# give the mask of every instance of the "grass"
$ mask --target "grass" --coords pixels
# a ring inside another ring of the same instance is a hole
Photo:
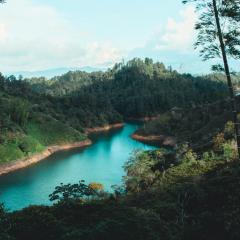
[[[41,144],[45,146],[51,145],[54,144],[61,144],[70,143],[78,141],[82,141],[86,139],[86,136],[74,129],[50,117],[43,115],[39,115],[32,120],[27,124],[26,129],[27,134],[31,136],[35,139]]]
[[[0,163],[6,163],[10,162],[14,160],[23,158],[25,156],[24,154],[17,145],[12,143],[13,144],[8,144],[0,145]]]
[[[7,163],[15,160],[22,159],[35,153],[40,152],[44,150],[46,146],[53,145],[58,145],[76,142],[82,141],[88,139],[85,135],[65,124],[43,114],[37,114],[30,120],[22,130],[22,132],[20,128],[17,132],[9,132],[4,135],[4,142],[0,146],[0,163]]]

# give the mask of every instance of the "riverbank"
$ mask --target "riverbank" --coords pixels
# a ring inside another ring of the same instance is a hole
[[[92,144],[92,141],[90,140],[84,140],[84,141],[68,144],[52,146],[47,147],[47,149],[40,153],[38,153],[24,159],[18,160],[8,163],[0,165],[0,176],[17,170],[28,167],[29,166],[37,163],[45,159],[55,153],[61,151],[69,150],[75,148],[80,148],[88,146]]]
[[[150,117],[148,116],[140,118],[128,118],[125,120],[129,121],[140,122],[142,123],[143,122],[147,122],[152,121],[157,119],[160,115],[156,115],[158,116],[152,116]]]
[[[111,124],[101,127],[90,128],[86,129],[86,133],[89,134],[95,133],[108,131],[114,129],[116,129],[124,127],[124,123],[117,123],[115,124]]]
[[[146,143],[152,143],[156,144],[160,146],[169,147],[175,147],[177,142],[176,143],[176,139],[174,137],[161,135],[157,136],[155,135],[143,136],[136,133],[132,134],[131,137],[135,140]]]
[[[23,159],[17,160],[4,164],[0,164],[0,176],[20,169],[25,168],[29,166],[37,163],[45,159],[55,153],[61,151],[69,150],[75,148],[80,148],[88,146],[92,144],[92,140],[85,140],[83,141],[69,144],[61,145],[55,145],[47,147],[43,152],[34,154],[33,155]],[[124,123],[115,123],[117,124],[105,125],[107,126],[92,128],[86,129],[86,133],[88,134],[100,132],[104,132],[108,131],[112,129],[116,129],[124,127]]]

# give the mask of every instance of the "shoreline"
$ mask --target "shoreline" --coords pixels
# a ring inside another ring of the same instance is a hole
[[[16,160],[9,163],[4,164],[0,165],[0,176],[7,174],[11,172],[25,168],[44,160],[45,159],[53,154],[57,152],[68,150],[76,148],[81,148],[92,145],[92,140],[84,140],[84,141],[72,143],[61,145],[56,145],[47,147],[45,150],[39,153],[33,154],[33,155],[20,160]]]
[[[147,122],[152,121],[157,119],[160,115],[156,115],[158,116],[145,117],[139,118],[128,118],[125,120],[130,121],[143,122]]]
[[[171,147],[175,147],[177,142],[175,138],[170,136],[158,135],[160,136],[155,135],[145,136],[139,135],[136,133],[132,134],[131,137],[135,140],[142,142],[149,143],[154,143],[160,145],[158,146]]]
[[[118,123],[114,124],[110,124],[102,127],[88,128],[86,129],[86,133],[89,134],[95,133],[104,132],[114,129],[116,129],[124,127],[125,124],[123,123]]]
[[[8,163],[0,164],[0,176],[2,176],[15,171],[25,168],[44,160],[53,154],[58,152],[72,149],[77,148],[81,148],[86,147],[92,145],[92,141],[88,139],[83,141],[78,142],[65,144],[61,145],[55,145],[46,147],[46,149],[39,153],[36,153],[30,156],[23,159],[17,160],[12,161]],[[124,127],[124,123],[115,123],[117,124],[107,125],[103,127],[98,127],[94,128],[86,129],[86,133],[88,134],[100,132],[105,132],[110,130]]]

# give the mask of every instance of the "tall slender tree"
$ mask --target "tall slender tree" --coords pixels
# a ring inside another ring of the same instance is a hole
[[[238,120],[237,111],[237,106],[229,65],[228,56],[238,59],[240,58],[240,32],[239,28],[240,20],[240,0],[184,0],[183,3],[188,3],[190,2],[195,3],[196,9],[199,14],[199,19],[195,26],[198,33],[197,40],[195,44],[195,47],[200,49],[200,54],[204,61],[205,60],[216,58],[221,58],[224,66],[218,65],[213,66],[213,69],[221,69],[225,71],[226,76],[230,95],[233,119],[237,144],[238,156],[240,159],[240,137],[239,133],[240,125]]]

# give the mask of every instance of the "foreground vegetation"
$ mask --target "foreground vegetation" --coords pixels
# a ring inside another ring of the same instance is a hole
[[[145,136],[162,134],[173,135],[177,138],[178,143],[175,149],[143,152],[136,152],[125,165],[126,175],[123,188],[115,186],[114,194],[104,193],[101,184],[95,183],[86,186],[83,180],[76,184],[60,184],[49,197],[51,201],[57,202],[52,207],[34,206],[9,214],[1,205],[0,210],[0,239],[16,240],[45,239],[53,240],[106,239],[117,239],[180,240],[201,239],[235,240],[240,239],[240,218],[239,197],[240,177],[239,155],[236,150],[240,143],[238,128],[237,103],[232,83],[235,79],[231,78],[228,62],[228,56],[239,59],[239,13],[240,5],[239,1],[210,1],[184,0],[183,3],[194,2],[200,18],[195,27],[198,32],[196,46],[204,60],[221,57],[225,66],[217,65],[212,68],[225,71],[230,93],[234,123],[230,121],[229,103],[227,98],[226,85],[221,81],[222,75],[195,77],[186,74],[181,75],[160,63],[153,63],[151,59],[140,60],[135,59],[125,64],[119,64],[105,73],[96,73],[88,74],[81,72],[70,73],[47,81],[43,78],[17,81],[12,77],[6,79],[0,75],[0,163],[38,151],[48,144],[68,142],[84,139],[84,128],[104,125],[121,121],[130,118],[139,118],[162,114],[158,119],[146,125],[137,133]],[[235,134],[237,138],[237,144],[234,138]]]
[[[240,210],[239,206],[240,166],[236,158],[235,141],[227,135],[223,133],[217,135],[214,139],[214,147],[202,153],[192,151],[186,144],[173,151],[161,150],[142,152],[136,152],[130,160],[126,163],[125,168],[127,174],[124,180],[125,189],[120,187],[115,187],[114,194],[104,193],[100,184],[86,185],[82,182],[72,185],[63,185],[56,187],[56,191],[50,196],[51,201],[56,201],[53,207],[33,206],[17,212],[9,213],[2,208],[0,212],[0,239],[6,239],[29,240],[34,238],[39,240],[46,239],[52,240],[59,239],[133,239],[164,239],[169,240],[174,239],[202,239],[235,240],[240,238]]]
[[[0,162],[4,163],[42,150],[47,145],[79,141],[85,139],[84,129],[123,121],[125,119],[159,115],[158,119],[148,123],[138,132],[145,135],[162,133],[176,136],[178,140],[177,148],[134,153],[125,166],[126,175],[123,186],[114,186],[113,193],[105,193],[101,184],[95,183],[87,185],[82,181],[76,184],[62,184],[49,196],[54,205],[50,207],[44,206],[32,206],[17,212],[9,212],[0,206],[0,239],[18,240],[43,239],[55,240],[104,239],[138,239],[159,240],[200,239],[236,240],[240,238],[239,179],[240,167],[237,158],[233,124],[230,120],[229,105],[227,97],[227,89],[221,74],[202,77],[194,77],[190,75],[182,75],[148,59],[144,61],[136,59],[124,65],[120,64],[104,73],[91,73],[73,72],[47,81],[43,79],[21,80],[1,77],[0,86]]]

